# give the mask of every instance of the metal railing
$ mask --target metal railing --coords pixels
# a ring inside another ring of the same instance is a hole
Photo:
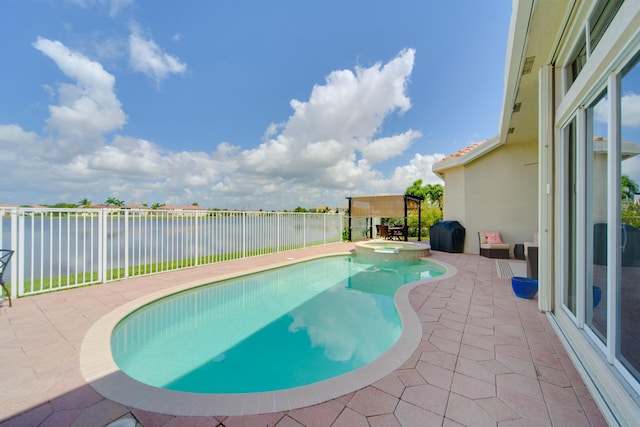
[[[174,270],[342,241],[343,214],[193,210],[166,210],[111,208],[98,209],[92,208],[62,209],[52,208],[0,208],[1,219],[0,238],[1,247],[16,250],[4,279],[11,287],[12,296],[24,296]]]

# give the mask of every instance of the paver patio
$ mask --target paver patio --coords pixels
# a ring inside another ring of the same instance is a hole
[[[475,255],[432,252],[431,259],[451,264],[459,271],[455,276],[441,280],[435,279],[412,290],[409,296],[411,305],[421,319],[424,337],[415,352],[401,367],[374,384],[338,398],[310,407],[260,415],[201,417],[180,417],[144,411],[105,399],[86,383],[80,371],[79,352],[85,333],[98,319],[124,303],[158,290],[206,277],[210,278],[257,267],[266,267],[314,255],[350,251],[354,246],[347,242],[241,260],[14,300],[12,309],[5,302],[0,309],[0,354],[4,393],[0,407],[0,426],[279,426],[479,426],[606,426],[605,421],[544,314],[537,311],[537,301],[514,297],[509,279],[498,277],[495,261]]]

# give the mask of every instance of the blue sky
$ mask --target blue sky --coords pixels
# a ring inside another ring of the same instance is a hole
[[[400,194],[418,178],[425,183],[439,183],[430,166],[447,154],[496,135],[502,106],[505,59],[511,0],[480,2],[469,0],[455,3],[415,0],[392,3],[380,1],[259,1],[5,0],[0,4],[0,45],[5,59],[0,70],[0,163],[6,184],[0,204],[49,204],[87,199],[100,204],[111,196],[129,203],[161,203],[235,209],[271,210],[346,205],[345,197],[375,194]]]

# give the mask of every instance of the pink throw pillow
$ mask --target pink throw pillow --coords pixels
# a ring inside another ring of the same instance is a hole
[[[485,233],[485,238],[487,243],[490,244],[500,244],[502,243],[500,233],[495,232],[497,233]]]

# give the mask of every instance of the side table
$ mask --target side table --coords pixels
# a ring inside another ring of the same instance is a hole
[[[514,257],[519,260],[525,260],[524,245],[525,244],[515,244],[514,247]]]

